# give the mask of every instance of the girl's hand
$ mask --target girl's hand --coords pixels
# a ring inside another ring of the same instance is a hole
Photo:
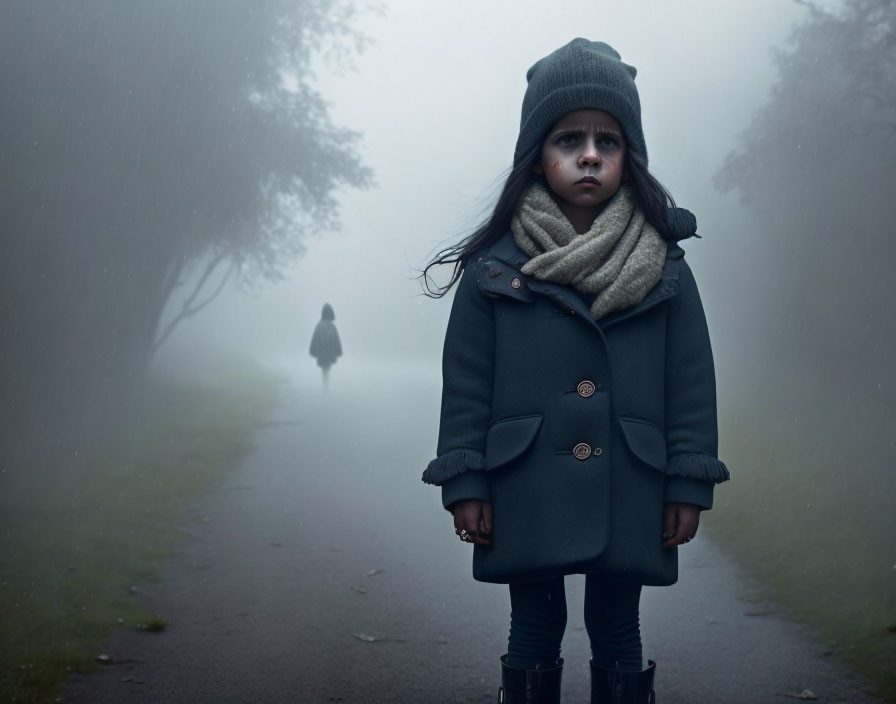
[[[487,545],[491,544],[490,536],[492,529],[492,508],[490,502],[470,499],[457,502],[452,509],[456,534],[465,542]]]
[[[698,527],[701,508],[693,504],[683,503],[669,503],[664,505],[664,518],[663,547],[674,547],[688,542],[695,537]]]

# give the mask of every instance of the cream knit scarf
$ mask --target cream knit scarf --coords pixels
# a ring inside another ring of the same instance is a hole
[[[589,231],[579,235],[540,181],[535,182],[525,193],[512,220],[511,228],[517,245],[531,258],[522,268],[522,273],[540,280],[572,286],[582,293],[597,295],[590,309],[595,319],[639,304],[661,278],[667,250],[666,242],[635,205],[630,187],[624,184],[598,216]]]

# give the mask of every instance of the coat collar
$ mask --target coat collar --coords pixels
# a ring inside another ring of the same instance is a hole
[[[597,321],[593,319],[591,311],[577,290],[570,286],[545,282],[523,275],[520,270],[530,258],[517,246],[512,232],[508,232],[479,259],[482,265],[479,277],[479,287],[493,295],[502,295],[526,302],[534,300],[532,293],[540,293],[553,299],[565,308],[574,312],[597,328],[602,329],[628,318],[633,317],[678,294],[678,275],[680,262],[685,252],[673,241],[668,242],[667,256],[660,280],[641,303],[631,308],[611,314]],[[507,267],[511,267],[510,271],[503,271]]]

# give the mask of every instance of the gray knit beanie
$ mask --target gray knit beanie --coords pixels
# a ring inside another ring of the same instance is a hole
[[[562,116],[575,110],[596,109],[610,113],[619,122],[630,146],[647,158],[647,151],[641,124],[640,103],[634,79],[637,72],[635,67],[623,63],[617,51],[606,43],[577,38],[534,64],[527,73],[528,86],[523,101],[520,130],[514,154],[514,166],[523,154],[542,140],[548,129]]]

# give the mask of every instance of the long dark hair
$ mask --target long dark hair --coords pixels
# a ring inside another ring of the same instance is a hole
[[[439,251],[420,274],[427,297],[440,298],[450,291],[459,278],[470,257],[476,252],[494,244],[508,231],[519,201],[530,184],[541,177],[535,174],[532,167],[539,162],[543,143],[539,141],[517,161],[509,173],[492,212],[473,232],[456,243]],[[675,205],[674,200],[668,190],[649,172],[647,162],[643,155],[629,146],[626,150],[625,167],[637,206],[641,209],[647,221],[666,239],[671,235],[667,219],[667,209]],[[452,276],[446,285],[440,286],[434,283],[429,274],[430,268],[446,264],[453,264]]]

